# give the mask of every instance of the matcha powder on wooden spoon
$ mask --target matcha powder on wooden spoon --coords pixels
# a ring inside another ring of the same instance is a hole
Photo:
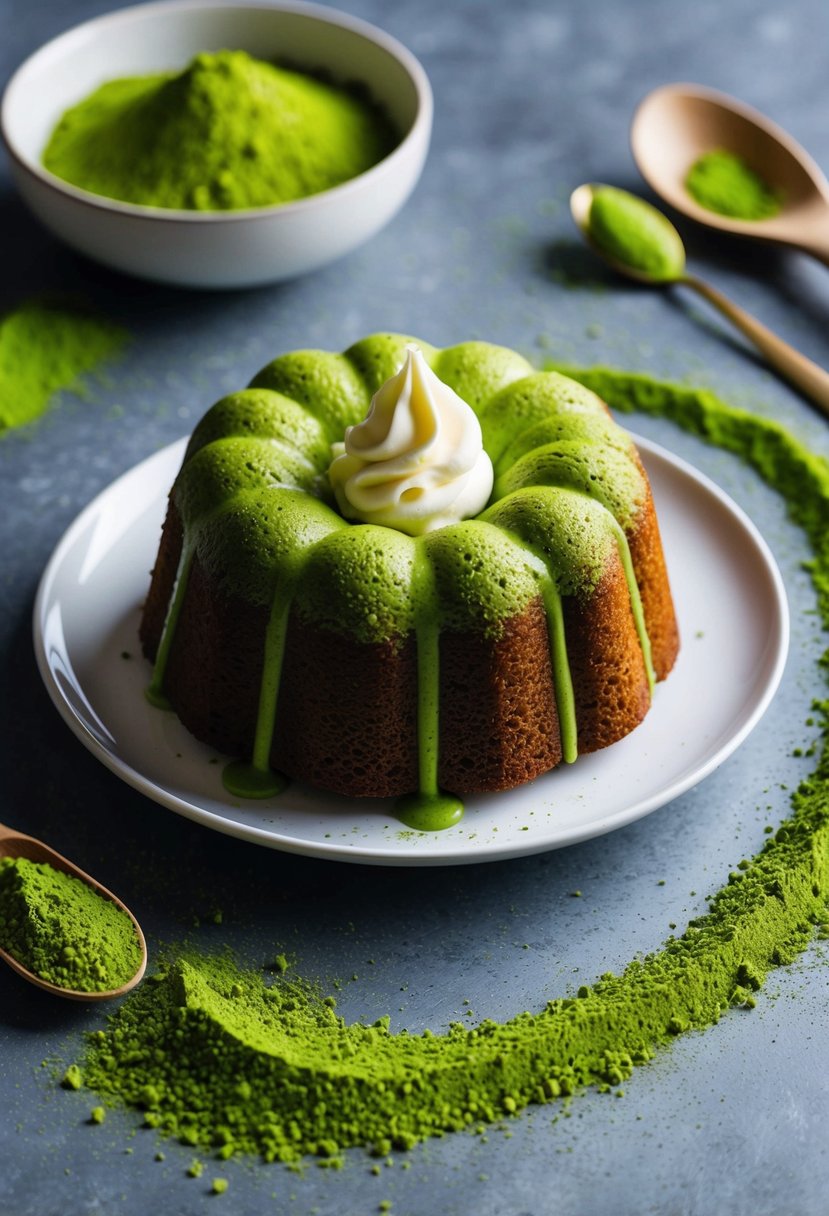
[[[255,208],[299,199],[329,189],[369,169],[392,150],[397,140],[389,122],[375,106],[353,92],[302,73],[286,70],[237,50],[198,54],[184,71],[118,79],[107,83],[62,115],[43,153],[43,165],[60,178],[90,192],[131,203],[162,208],[216,210]]]
[[[694,162],[687,174],[685,184],[687,191],[699,205],[711,211],[731,218],[749,221],[761,221],[775,216],[781,210],[782,194],[767,184],[748,164],[735,154],[724,150],[714,150],[704,154]]]
[[[122,909],[75,876],[56,869],[49,864],[21,858],[0,858],[0,946],[31,972],[57,987],[80,992],[109,992],[120,988],[134,977],[142,962],[142,951],[131,919]]]

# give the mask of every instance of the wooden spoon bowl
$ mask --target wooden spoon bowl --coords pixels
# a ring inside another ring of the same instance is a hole
[[[89,1002],[110,999],[123,995],[137,985],[143,977],[147,964],[147,947],[143,933],[134,915],[115,895],[76,865],[36,838],[20,833],[0,822],[0,858],[23,858],[33,862],[46,863],[54,868],[83,881],[101,896],[109,900],[130,917],[135,931],[141,952],[141,960],[138,969],[128,982],[116,989],[90,992],[64,988],[43,979],[27,969],[10,953],[0,947],[0,958],[25,979],[31,983],[55,995],[74,1000]]]
[[[663,86],[648,94],[636,109],[631,128],[631,144],[634,157],[645,180],[661,198],[689,218],[726,233],[796,247],[829,264],[829,183],[817,164],[791,136],[756,110],[723,93],[697,85],[681,83]],[[684,186],[686,175],[700,155],[722,149],[738,156],[782,196],[781,210],[774,216],[760,220],[743,220],[718,214],[698,204]]]

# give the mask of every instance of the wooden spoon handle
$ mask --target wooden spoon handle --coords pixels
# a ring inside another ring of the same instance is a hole
[[[825,413],[829,416],[829,373],[797,351],[747,312],[736,305],[710,284],[693,276],[685,276],[678,282],[695,290],[730,320],[761,352],[771,366],[798,389]]]

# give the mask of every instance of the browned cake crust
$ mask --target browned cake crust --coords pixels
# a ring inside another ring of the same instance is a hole
[[[417,790],[417,679],[415,638],[368,645],[320,628],[293,613],[289,621],[272,758],[273,767],[298,779],[350,796],[393,796]],[[443,789],[460,794],[508,789],[554,768],[562,754],[545,611],[540,598],[505,623],[497,637],[444,631],[440,643],[440,714],[439,781]],[[218,593],[196,557],[193,562],[165,677],[165,691],[183,724],[199,739],[231,755],[251,754],[263,660],[267,610]],[[564,600],[564,621],[575,698],[580,753],[593,751],[621,739],[643,719],[650,702],[647,677],[621,562],[614,553],[597,587],[585,600]],[[676,653],[677,634],[653,508],[649,503],[632,544],[635,565],[651,562],[655,571],[641,575],[646,618],[660,678],[670,669]],[[141,644],[148,659],[155,657],[181,551],[181,529],[175,508],[170,507],[141,625]]]
[[[631,558],[642,602],[644,617],[651,646],[652,661],[657,680],[664,680],[672,669],[678,655],[680,643],[679,633],[655,508],[650,487],[647,483],[647,497],[638,514],[635,531],[628,536]]]

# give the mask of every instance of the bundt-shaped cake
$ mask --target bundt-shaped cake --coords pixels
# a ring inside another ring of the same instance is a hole
[[[418,341],[422,369],[463,401],[491,465],[474,518],[410,520],[422,497],[443,491],[426,471],[416,435],[413,477],[395,496],[402,515],[390,527],[378,498],[376,467],[354,459],[375,444],[383,398],[415,362],[406,337],[383,334],[365,338],[342,354],[299,350],[269,362],[246,389],[219,400],[195,428],[172,493],[140,630],[144,654],[155,663],[149,697],[172,708],[194,736],[238,759],[225,770],[228,789],[253,796],[275,792],[279,773],[346,795],[436,797],[508,789],[622,738],[642,720],[650,705],[654,680],[666,677],[678,652],[678,634],[649,483],[634,445],[596,395],[558,373],[536,371],[517,352],[475,341],[440,350]],[[410,419],[388,425],[384,441],[397,443],[402,429],[433,424]],[[369,503],[362,517],[348,505],[351,490]]]

